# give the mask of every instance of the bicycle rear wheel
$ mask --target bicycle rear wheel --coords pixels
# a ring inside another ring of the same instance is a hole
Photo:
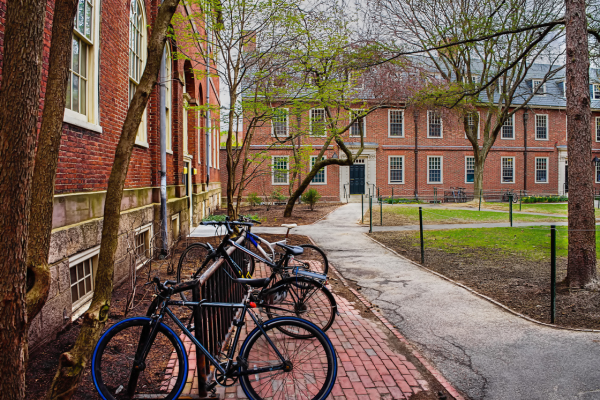
[[[262,326],[267,336],[257,327],[248,336],[244,342],[240,351],[240,358],[245,361],[240,367],[239,371],[242,375],[240,379],[241,386],[248,398],[254,400],[268,399],[277,400],[293,399],[298,400],[322,400],[328,397],[334,385],[337,374],[337,363],[335,351],[331,343],[325,334],[312,323],[296,318],[284,317],[264,322]],[[282,333],[286,331],[295,331],[301,336],[308,336],[314,339],[298,339]],[[277,352],[284,357],[285,363],[281,362]],[[281,368],[285,365],[285,369],[268,370],[272,368]]]
[[[183,390],[188,370],[188,363],[183,344],[174,332],[164,324],[160,323],[156,337],[150,344],[147,356],[143,361],[142,367],[138,369],[133,368],[134,360],[139,357],[141,351],[149,336],[151,319],[146,317],[136,317],[122,321],[108,329],[102,336],[98,342],[93,353],[91,370],[94,384],[101,397],[105,400],[122,400],[134,398],[147,398],[169,400],[178,398]]]
[[[324,275],[328,275],[328,261],[324,252],[316,246],[309,244],[300,245],[304,250],[303,254],[296,257],[288,263],[288,266],[293,267],[298,267],[302,269]]]

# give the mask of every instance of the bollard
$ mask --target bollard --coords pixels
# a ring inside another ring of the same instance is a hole
[[[434,192],[434,204],[437,204],[437,188],[435,187],[433,188]]]
[[[364,194],[365,193],[361,194],[361,224],[364,224]]]
[[[384,200],[380,199],[380,226],[384,225],[382,223],[382,211],[383,201]]]
[[[419,207],[419,214],[420,232],[420,236],[421,256],[421,264],[425,265],[424,264],[424,248],[423,229],[423,224],[422,211],[422,207]]]
[[[509,212],[510,226],[513,227],[513,219],[512,210],[513,198],[513,194],[509,194]]]
[[[370,228],[369,233],[372,233],[372,227],[373,223],[372,218],[372,196],[369,196],[369,202],[370,220]]]
[[[521,191],[520,190],[519,205],[520,203],[519,211],[522,211],[522,199],[523,195]]]
[[[555,323],[556,311],[556,226],[551,224],[551,287],[551,323]]]
[[[394,202],[394,189],[392,186],[392,197],[391,195],[392,201],[391,203],[393,206]]]
[[[381,198],[380,197],[380,191],[378,186],[377,191],[377,199]]]
[[[482,189],[480,189],[479,204],[479,211],[481,211],[482,194]]]

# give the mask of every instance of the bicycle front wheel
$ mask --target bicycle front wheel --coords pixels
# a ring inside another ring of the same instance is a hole
[[[134,317],[120,322],[108,329],[101,337],[96,346],[93,354],[91,370],[94,384],[101,397],[105,400],[122,400],[136,398],[147,398],[169,400],[178,398],[183,390],[188,370],[188,363],[183,344],[174,332],[164,324],[160,323],[155,339],[150,342],[147,356],[142,360],[139,368],[134,368],[134,360],[139,359],[143,348],[147,344],[150,331],[151,319],[146,317]]]
[[[328,275],[328,261],[324,252],[316,246],[309,244],[300,245],[304,250],[303,254],[296,257],[288,263],[288,267],[298,267],[307,271],[313,272],[324,275]]]
[[[264,333],[257,327],[248,336],[244,342],[240,351],[241,360],[244,360],[239,369],[241,386],[248,398],[254,400],[266,399],[281,400],[289,399],[302,400],[319,400],[326,399],[333,388],[337,374],[337,363],[335,351],[328,337],[317,327],[311,323],[294,317],[283,317],[265,322],[262,326]],[[314,339],[299,339],[286,335],[282,331],[295,331],[301,336],[308,336]],[[278,354],[283,355],[283,362]]]

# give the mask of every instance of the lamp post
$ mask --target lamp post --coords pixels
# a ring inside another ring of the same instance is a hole
[[[418,128],[419,110],[414,108],[413,112],[415,135],[414,159],[414,193],[415,199],[418,199]]]
[[[528,108],[527,106],[524,110],[523,116],[524,134],[524,164],[523,162],[524,168],[524,186],[523,188],[526,193],[527,189],[527,137],[527,125],[529,117]]]

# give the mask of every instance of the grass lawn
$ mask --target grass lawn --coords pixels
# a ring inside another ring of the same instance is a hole
[[[523,203],[521,212],[541,213],[563,215],[567,215],[568,211],[568,204],[538,203]],[[485,203],[482,207],[489,209],[508,211],[509,207],[508,203]],[[519,204],[513,204],[513,211],[519,211]],[[600,218],[600,209],[595,209],[597,219]]]
[[[490,223],[509,222],[509,218],[508,213],[503,213],[488,211],[445,209],[431,208],[425,207],[423,210],[423,221],[425,225],[438,224]],[[415,225],[419,223],[419,214],[418,207],[412,207],[390,206],[383,205],[383,226]],[[566,218],[557,216],[553,217],[535,215],[517,214],[513,214],[513,222],[566,222]],[[373,222],[376,226],[380,224],[380,211],[379,206],[373,206]],[[369,224],[369,211],[367,210],[364,217],[365,224]]]

